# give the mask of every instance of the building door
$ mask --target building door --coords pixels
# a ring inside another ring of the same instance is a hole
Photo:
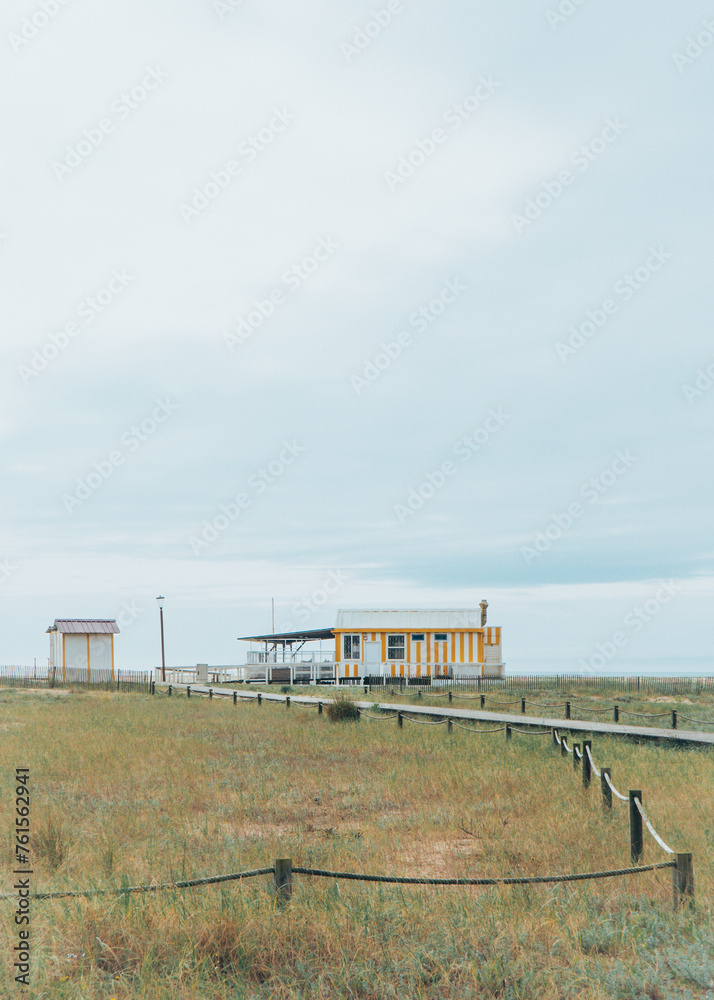
[[[423,633],[411,634],[411,641],[410,670],[409,672],[411,677],[419,677],[426,676],[428,672],[426,662],[427,664],[425,634]]]
[[[372,641],[368,640],[363,642],[364,656],[364,671],[365,675],[376,676],[381,674],[381,641]]]

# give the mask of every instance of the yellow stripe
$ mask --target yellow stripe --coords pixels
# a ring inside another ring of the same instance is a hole
[[[471,631],[469,634],[468,657],[468,662],[473,664],[473,634]]]
[[[484,633],[482,629],[477,632],[477,652],[478,662],[482,664],[484,660]]]
[[[456,634],[452,632],[452,662],[456,663]]]
[[[460,635],[460,663],[464,664],[464,658],[465,636],[463,632]]]

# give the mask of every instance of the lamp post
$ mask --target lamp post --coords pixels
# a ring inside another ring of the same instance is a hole
[[[161,649],[162,679],[164,683],[166,679],[165,662],[164,637],[163,610],[163,603],[165,599],[162,595],[156,598],[158,603],[160,614]]]

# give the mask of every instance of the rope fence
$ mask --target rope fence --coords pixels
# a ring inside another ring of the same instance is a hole
[[[397,876],[326,870],[309,867],[293,866],[292,859],[277,859],[273,865],[247,871],[165,883],[123,887],[116,889],[90,889],[32,893],[28,898],[36,900],[50,900],[72,898],[92,898],[102,896],[120,896],[137,893],[151,893],[168,890],[203,887],[267,875],[274,875],[275,895],[286,901],[292,894],[292,875],[297,874],[334,879],[389,884],[441,886],[488,886],[562,883],[601,879],[639,874],[670,868],[676,868],[678,862],[670,861],[602,871],[536,876],[475,877],[437,878],[417,876]],[[17,894],[0,894],[0,900],[17,900]]]

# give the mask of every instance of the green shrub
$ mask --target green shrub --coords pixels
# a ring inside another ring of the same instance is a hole
[[[359,718],[359,710],[355,703],[345,695],[338,695],[331,703],[327,705],[325,710],[329,719],[334,722],[357,721]]]

